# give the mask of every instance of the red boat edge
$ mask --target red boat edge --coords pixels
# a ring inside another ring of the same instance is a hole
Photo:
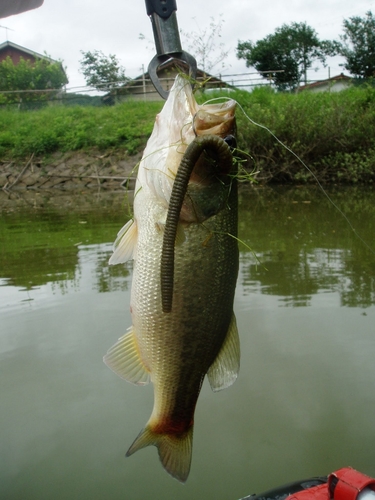
[[[350,467],[344,467],[332,473],[325,477],[316,477],[288,484],[278,488],[273,489],[257,495],[255,494],[244,497],[239,500],[375,500],[375,479],[368,476]]]

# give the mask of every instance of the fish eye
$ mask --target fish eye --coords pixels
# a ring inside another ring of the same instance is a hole
[[[229,135],[225,137],[224,140],[228,145],[229,147],[233,149],[236,148],[237,144],[236,139],[233,135]]]

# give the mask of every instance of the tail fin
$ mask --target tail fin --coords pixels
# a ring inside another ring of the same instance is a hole
[[[146,425],[130,447],[126,454],[127,457],[139,450],[150,445],[155,445],[158,449],[159,457],[162,464],[166,471],[176,479],[183,483],[187,480],[190,470],[192,451],[193,426],[190,427],[189,430],[182,434],[160,434],[152,431],[149,425]]]

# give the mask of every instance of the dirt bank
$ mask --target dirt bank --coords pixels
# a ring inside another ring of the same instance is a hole
[[[83,190],[91,188],[99,188],[115,190],[125,189],[134,187],[135,177],[134,170],[141,157],[140,153],[131,157],[124,152],[110,152],[103,154],[97,151],[83,152],[57,153],[47,158],[37,158],[32,156],[22,164],[21,162],[0,162],[0,186],[3,191],[26,190],[48,190],[52,189],[69,190]]]

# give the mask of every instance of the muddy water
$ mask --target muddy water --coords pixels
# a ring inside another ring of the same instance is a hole
[[[148,418],[152,405],[152,387],[135,387],[117,378],[102,362],[102,356],[130,324],[129,299],[132,265],[111,267],[107,265],[113,239],[126,220],[127,206],[123,194],[86,193],[75,197],[24,193],[12,199],[1,193],[0,300],[0,498],[8,500],[77,499],[235,499],[305,477],[323,475],[348,464],[375,477],[375,256],[359,238],[375,249],[375,215],[374,190],[352,188],[329,191],[334,201],[349,218],[357,234],[321,192],[314,188],[241,190],[240,236],[247,246],[241,244],[241,260],[235,306],[242,346],[241,373],[234,387],[214,395],[205,383],[197,405],[192,470],[187,484],[183,486],[163,472],[153,446],[126,459],[123,455]]]

